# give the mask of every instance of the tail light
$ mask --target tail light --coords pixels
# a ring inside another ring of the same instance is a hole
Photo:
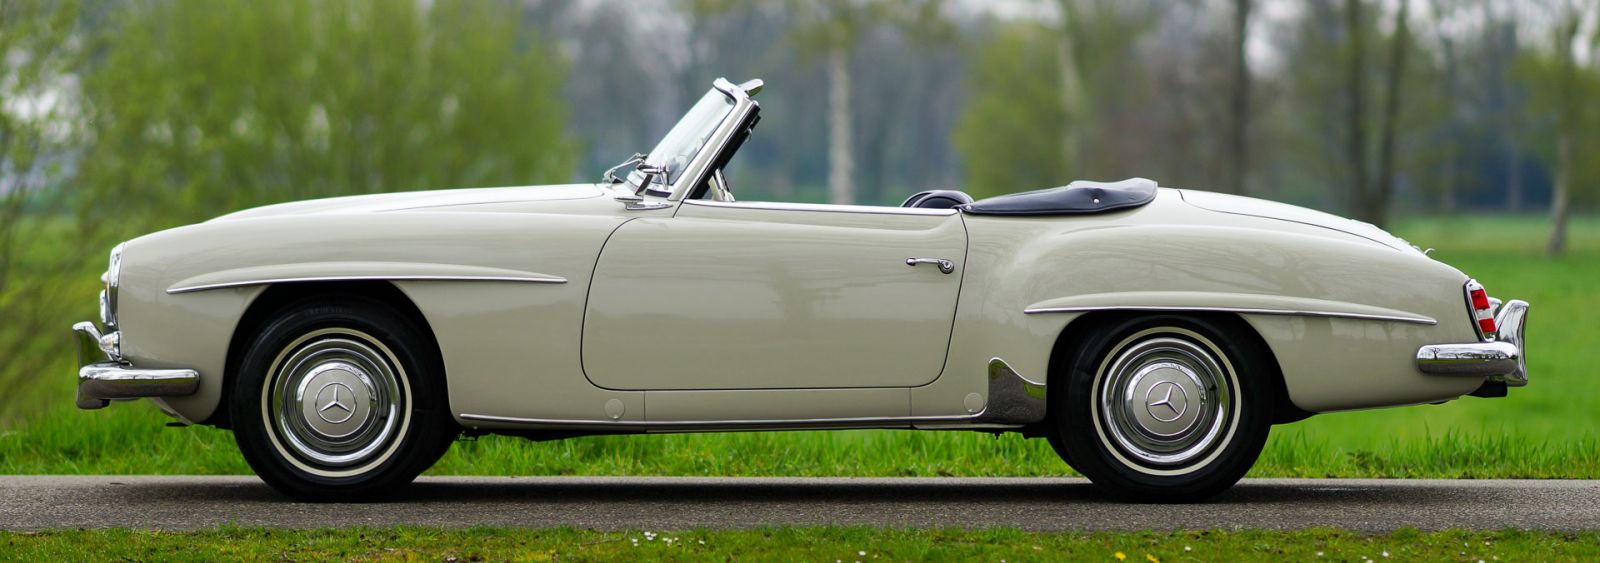
[[[1475,325],[1481,339],[1486,340],[1493,339],[1497,329],[1494,316],[1494,305],[1483,286],[1475,280],[1469,280],[1465,286],[1467,299]]]

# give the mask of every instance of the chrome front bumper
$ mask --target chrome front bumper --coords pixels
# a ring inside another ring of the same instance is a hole
[[[138,369],[122,359],[120,348],[120,334],[114,331],[102,334],[93,322],[81,322],[72,326],[76,337],[79,363],[76,405],[81,409],[91,410],[105,407],[110,401],[154,397],[184,396],[193,394],[199,386],[199,373],[191,369]]]
[[[1509,387],[1525,386],[1528,382],[1525,358],[1524,326],[1529,304],[1520,300],[1512,300],[1502,305],[1496,314],[1496,334],[1486,342],[1424,345],[1418,350],[1416,360],[1418,368],[1425,374],[1450,376],[1481,377],[1505,383]]]

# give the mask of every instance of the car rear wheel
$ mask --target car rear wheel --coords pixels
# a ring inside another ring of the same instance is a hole
[[[316,501],[361,500],[382,496],[410,482],[443,455],[460,430],[447,413],[441,363],[432,342],[404,315],[377,301],[353,296],[307,301],[285,309],[260,330],[241,363],[228,405],[237,441],[248,463],[265,482],[286,495]]]
[[[1269,378],[1273,376],[1264,354],[1240,333],[1249,329],[1241,323],[1187,315],[1164,315],[1121,319],[1086,337],[1075,350],[1065,377],[1067,393],[1052,396],[1057,426],[1052,443],[1072,467],[1119,498],[1138,501],[1188,502],[1206,499],[1234,485],[1255,463],[1270,431],[1273,396]]]

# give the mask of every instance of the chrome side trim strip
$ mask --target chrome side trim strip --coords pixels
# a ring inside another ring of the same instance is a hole
[[[1429,325],[1437,325],[1437,320],[1427,317],[1412,317],[1324,311],[1219,307],[1176,306],[1094,306],[1090,307],[1058,307],[1025,309],[1025,314],[1068,313],[1112,310],[1129,311],[1174,311],[1197,312],[1227,312],[1243,314],[1250,314],[1336,318],[1396,322]]]
[[[697,206],[782,211],[802,211],[870,214],[936,216],[947,216],[956,215],[959,211],[952,209],[906,208],[874,206],[818,204],[775,202],[723,202],[704,200],[684,200],[684,203]]]
[[[854,427],[893,426],[932,422],[936,423],[972,421],[985,415],[981,412],[976,414],[959,416],[926,416],[790,419],[698,421],[630,421],[553,419],[510,417],[463,413],[458,416],[464,420],[562,428],[624,429],[644,431],[657,430],[734,429],[780,428],[791,427],[832,427],[845,426]]]
[[[354,276],[328,276],[257,279],[169,288],[166,292],[170,294],[178,294],[228,288],[285,283],[353,281],[456,281],[479,282],[502,282],[548,284],[567,284],[567,279],[555,276],[543,277],[418,275],[356,275]]]

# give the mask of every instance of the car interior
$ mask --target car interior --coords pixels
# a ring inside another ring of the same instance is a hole
[[[964,192],[953,190],[929,190],[916,193],[901,203],[900,207],[907,208],[951,209],[957,206],[974,202],[973,198]]]

